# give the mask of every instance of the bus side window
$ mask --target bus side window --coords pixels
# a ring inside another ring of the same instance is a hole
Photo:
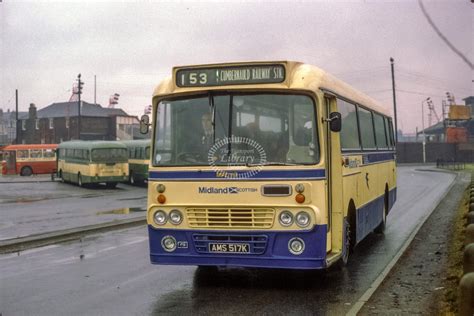
[[[55,153],[53,149],[43,149],[43,157],[46,158],[53,158],[55,155]]]
[[[384,121],[383,117],[380,114],[374,113],[374,121],[376,138],[377,146],[378,149],[387,149],[388,147],[387,138],[385,134],[385,130]]]
[[[28,150],[17,150],[16,157],[17,155],[17,159],[28,159],[29,157],[29,155]]]
[[[340,134],[341,150],[360,150],[359,130],[358,125],[356,108],[354,104],[349,103],[343,100],[337,99],[338,106],[338,110],[341,114],[342,118],[342,128]]]
[[[374,130],[373,125],[372,112],[363,108],[359,107],[358,106],[359,122],[360,129],[361,135],[362,145],[363,149],[375,149],[376,147]]]

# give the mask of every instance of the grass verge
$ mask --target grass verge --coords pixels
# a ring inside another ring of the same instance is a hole
[[[467,216],[469,205],[469,186],[464,193],[461,201],[458,207],[456,216],[452,231],[453,233],[448,247],[448,264],[445,282],[444,297],[440,304],[439,315],[456,315],[459,313],[458,306],[459,282],[463,275],[463,254],[465,239],[466,216]]]

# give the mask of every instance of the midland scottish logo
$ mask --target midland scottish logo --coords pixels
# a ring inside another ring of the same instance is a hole
[[[226,187],[222,188],[212,187],[199,187],[198,190],[199,194],[230,194],[249,193],[253,193],[258,191],[258,189],[256,188],[244,187]]]
[[[241,179],[250,178],[254,176],[262,170],[263,166],[266,162],[266,154],[262,146],[255,141],[246,137],[240,137],[232,136],[232,137],[222,139],[215,143],[208,151],[208,160],[209,164],[216,173],[216,178]],[[234,166],[245,167],[247,169],[236,171],[230,171],[225,167],[236,167]],[[252,189],[250,188],[239,188],[242,189]]]

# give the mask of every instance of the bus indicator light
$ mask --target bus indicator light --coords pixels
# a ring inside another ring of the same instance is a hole
[[[155,188],[157,188],[157,192],[160,193],[164,193],[166,189],[165,185],[161,184],[157,184],[159,185]]]
[[[300,183],[295,186],[295,191],[298,193],[303,193],[305,188],[304,189],[304,184]]]
[[[164,204],[166,201],[166,197],[162,194],[160,194],[157,199],[157,200],[160,204]]]
[[[305,202],[305,196],[302,194],[300,193],[295,196],[295,200],[297,203],[301,203],[300,204]]]

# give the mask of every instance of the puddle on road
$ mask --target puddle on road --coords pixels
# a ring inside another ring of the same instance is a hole
[[[146,210],[145,208],[141,208],[135,207],[136,208],[131,207],[133,208],[123,208],[106,211],[97,212],[96,215],[103,215],[118,214],[122,215],[123,214],[129,214],[137,212],[145,212]]]
[[[1,203],[30,203],[48,200],[52,198],[49,197],[18,197],[20,198],[12,199],[1,200]]]

